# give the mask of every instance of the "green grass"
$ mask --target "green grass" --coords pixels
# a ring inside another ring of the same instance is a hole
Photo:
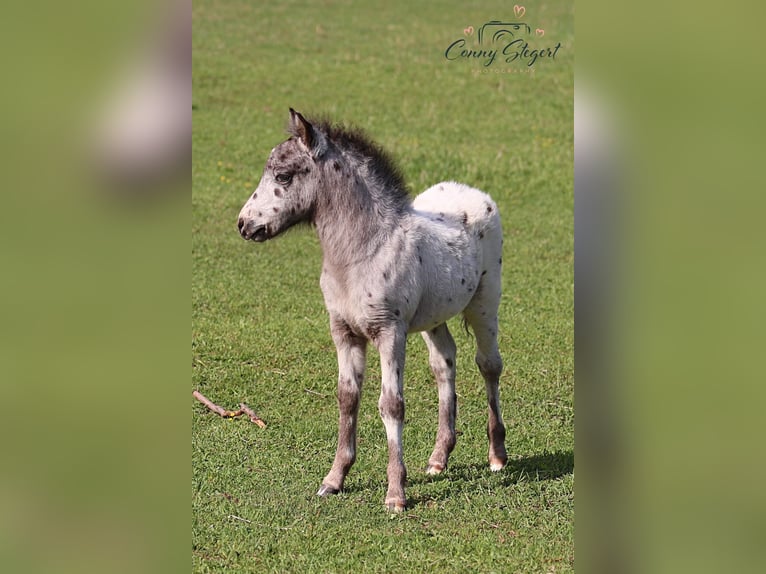
[[[573,210],[572,181],[573,7],[561,1],[527,8],[527,21],[563,46],[554,62],[538,63],[534,74],[476,74],[476,63],[445,61],[443,51],[468,26],[514,15],[505,3],[464,3],[448,8],[441,3],[392,1],[380,6],[343,2],[273,4],[203,0],[194,3],[192,386],[227,408],[245,400],[269,423],[263,430],[243,419],[221,420],[192,399],[192,559],[194,572],[343,572],[347,571],[566,572],[573,571]],[[397,158],[414,193],[446,178],[463,181],[489,192],[500,206],[506,236],[500,346],[507,365],[500,385],[511,461],[502,473],[490,473],[486,460],[486,404],[482,380],[473,363],[473,344],[456,319],[450,324],[458,346],[458,443],[445,474],[433,479],[423,473],[436,433],[437,398],[421,337],[410,336],[405,381],[407,416],[404,433],[405,462],[409,471],[408,512],[393,517],[384,512],[386,439],[377,411],[380,372],[377,354],[371,351],[360,416],[358,459],[340,496],[320,500],[314,494],[333,459],[336,437],[336,362],[318,282],[322,253],[311,229],[298,229],[262,246],[243,242],[236,232],[236,215],[258,180],[269,150],[283,139],[289,105],[306,114],[321,113],[362,126]]]

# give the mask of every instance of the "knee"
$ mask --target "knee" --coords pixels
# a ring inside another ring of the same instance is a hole
[[[379,411],[382,418],[391,420],[402,421],[404,420],[404,400],[402,396],[390,390],[386,390],[381,393],[379,401]]]
[[[359,402],[359,388],[352,380],[345,378],[340,378],[338,384],[338,390],[337,394],[338,406],[341,413],[352,414],[357,411]]]

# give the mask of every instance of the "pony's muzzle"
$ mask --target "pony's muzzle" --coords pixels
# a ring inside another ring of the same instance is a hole
[[[256,225],[254,221],[250,220],[245,220],[242,216],[238,220],[238,228],[241,236],[246,240],[251,240],[259,242],[265,241],[268,237],[267,229],[265,225]]]

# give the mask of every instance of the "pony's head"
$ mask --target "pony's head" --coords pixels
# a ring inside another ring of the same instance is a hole
[[[328,142],[326,135],[307,121],[301,114],[290,108],[289,132],[293,136],[273,149],[266,164],[260,181],[255,191],[242,208],[238,220],[238,229],[243,238],[260,242],[273,238],[295,224],[311,220],[321,179],[321,169],[317,162],[327,152]]]

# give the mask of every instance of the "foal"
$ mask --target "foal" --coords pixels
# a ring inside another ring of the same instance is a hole
[[[244,239],[260,242],[270,239],[297,223],[306,222],[316,227],[323,252],[323,267],[320,281],[338,357],[339,438],[335,459],[318,492],[320,496],[338,493],[356,457],[357,415],[369,341],[381,355],[382,385],[378,406],[387,434],[389,455],[386,505],[390,512],[404,511],[406,471],[402,454],[402,430],[404,418],[403,379],[407,333],[421,332],[428,348],[430,366],[437,382],[439,401],[438,432],[427,470],[430,475],[444,471],[456,441],[455,344],[445,322],[461,312],[476,336],[476,362],[485,381],[488,404],[489,467],[496,472],[507,463],[498,387],[503,364],[497,347],[498,309],[501,289],[502,233],[497,206],[487,194],[456,182],[441,182],[410,201],[402,176],[386,153],[361,133],[325,122],[312,123],[290,108],[289,139],[272,149],[259,184],[239,214],[238,229]]]

